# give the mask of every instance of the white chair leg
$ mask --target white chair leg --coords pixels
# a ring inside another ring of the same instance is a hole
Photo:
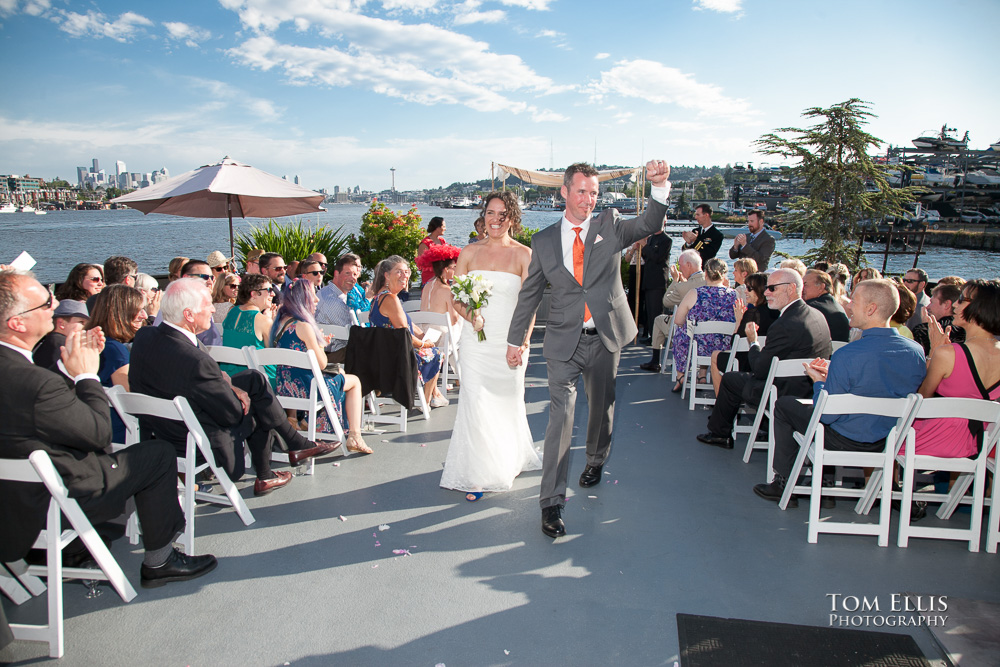
[[[911,509],[913,494],[914,474],[915,476],[913,456],[909,454],[906,458],[902,481],[902,492],[900,510],[900,517],[897,540],[897,547],[906,548],[908,544],[911,515]],[[883,490],[882,506],[891,505],[891,492],[887,499]]]
[[[955,481],[951,488],[945,501],[939,506],[936,516],[941,519],[945,520],[949,519],[959,505],[962,499],[966,493],[973,480],[973,475],[969,474],[961,474]]]
[[[822,491],[823,447],[816,447],[813,462],[808,523],[808,536],[807,541],[810,543],[818,543],[819,514]],[[787,484],[786,489],[793,485]]]

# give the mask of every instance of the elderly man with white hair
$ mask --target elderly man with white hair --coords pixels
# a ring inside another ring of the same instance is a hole
[[[696,250],[685,250],[678,257],[677,266],[670,266],[672,281],[665,293],[662,302],[667,314],[657,316],[654,321],[652,339],[653,356],[649,362],[639,365],[642,370],[660,372],[660,360],[661,350],[669,333],[668,326],[670,315],[689,292],[705,284],[705,277],[702,271],[702,257]]]
[[[211,326],[214,308],[209,290],[202,279],[183,278],[168,285],[161,303],[162,323],[154,327],[147,327],[136,334],[130,357],[129,382],[133,391],[169,400],[182,395],[187,399],[210,441],[217,463],[235,482],[245,473],[241,442],[247,441],[256,475],[254,495],[263,495],[287,484],[292,479],[289,472],[271,470],[271,431],[275,431],[288,446],[289,461],[295,466],[310,458],[331,453],[335,448],[329,445],[316,445],[303,438],[290,424],[262,374],[252,370],[241,372],[231,378],[222,371],[197,340],[196,335]],[[155,418],[146,418],[141,421],[142,427],[173,443],[179,453],[183,454],[186,444],[186,428],[178,423]]]
[[[768,330],[766,345],[762,349],[757,340],[757,326],[750,322],[745,329],[750,349],[747,357],[751,372],[730,372],[723,375],[719,394],[708,421],[709,432],[696,436],[700,442],[730,450],[735,445],[731,434],[733,423],[743,402],[756,407],[760,401],[772,359],[818,358],[829,359],[832,352],[830,331],[825,317],[817,310],[807,305],[802,299],[803,281],[798,272],[792,269],[778,269],[769,275],[765,295],[768,307],[781,313]],[[775,382],[780,395],[807,397],[811,395],[811,379],[803,373],[802,377],[781,379]]]

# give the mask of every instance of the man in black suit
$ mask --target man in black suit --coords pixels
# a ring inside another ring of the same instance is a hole
[[[672,241],[668,235],[664,233],[662,229],[641,242],[641,256],[644,262],[641,267],[640,284],[645,306],[646,321],[644,325],[647,337],[651,339],[655,318],[663,312],[662,302],[667,286],[666,269],[672,246]]]
[[[724,236],[720,230],[715,227],[711,217],[713,210],[709,204],[701,204],[696,207],[694,214],[695,219],[699,226],[693,230],[683,232],[682,236],[685,242],[684,249],[692,249],[698,252],[702,258],[702,263],[716,256],[722,245]]]
[[[316,445],[303,438],[290,424],[262,374],[251,370],[241,372],[230,378],[198,343],[195,335],[211,326],[214,309],[210,293],[203,280],[195,278],[182,278],[169,285],[161,302],[162,324],[140,330],[135,337],[130,355],[129,382],[132,391],[167,399],[184,395],[210,440],[217,464],[235,481],[241,478],[245,471],[241,442],[247,441],[256,475],[254,495],[263,495],[287,484],[292,478],[291,472],[270,470],[272,441],[268,434],[274,430],[288,446],[290,464],[297,465],[313,457],[331,453],[335,448],[329,445]],[[143,427],[174,444],[180,456],[185,452],[187,430],[175,422],[153,418],[139,420]]]
[[[775,248],[775,241],[764,228],[764,212],[760,210],[754,210],[749,213],[747,218],[749,234],[740,234],[735,237],[734,242],[729,251],[730,258],[735,260],[744,257],[753,259],[756,263],[759,271],[766,271],[769,262]]]
[[[832,351],[829,328],[823,315],[802,301],[802,278],[795,270],[779,269],[769,275],[765,295],[769,309],[782,311],[780,317],[772,323],[768,331],[766,344],[762,349],[757,341],[757,326],[750,322],[746,328],[746,336],[750,346],[748,357],[751,372],[729,372],[723,376],[720,391],[708,422],[709,432],[696,437],[700,442],[732,450],[734,443],[730,433],[741,403],[759,405],[772,359],[820,358],[829,359]],[[803,373],[802,378],[789,378],[776,381],[780,395],[807,397],[811,394],[811,380]]]
[[[830,330],[831,339],[834,341],[849,342],[850,328],[849,319],[843,308],[834,298],[831,293],[833,286],[832,278],[824,271],[809,269],[803,279],[803,290],[802,297],[808,305],[820,311],[826,319]]]
[[[68,333],[60,365],[68,378],[32,364],[31,351],[36,343],[53,328],[52,313],[58,302],[30,275],[5,270],[0,273],[0,375],[0,405],[4,406],[0,427],[0,457],[24,459],[37,450],[47,451],[68,490],[94,524],[122,515],[127,499],[134,497],[143,532],[145,554],[141,572],[141,585],[146,588],[194,578],[212,571],[218,563],[213,555],[187,556],[173,549],[173,540],[184,529],[185,521],[176,496],[176,455],[169,443],[157,440],[142,442],[116,454],[105,453],[111,442],[110,407],[97,375],[104,336],[99,328]],[[41,484],[11,482],[0,485],[0,522],[4,531],[0,546],[0,562],[24,558],[45,522],[50,496]]]

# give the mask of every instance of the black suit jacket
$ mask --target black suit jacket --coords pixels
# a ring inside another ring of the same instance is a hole
[[[109,480],[119,476],[113,459],[104,451],[111,443],[110,407],[104,391],[98,380],[82,380],[71,389],[62,376],[35,365],[13,350],[0,346],[0,407],[0,458],[26,459],[34,450],[47,451],[73,499],[101,494]],[[4,482],[0,487],[0,525],[2,532],[0,543],[0,561],[16,560],[24,556],[44,525],[49,495],[42,484]]]
[[[849,342],[850,328],[849,319],[846,313],[840,304],[829,294],[824,294],[820,296],[806,301],[808,305],[820,311],[826,319],[830,330],[831,339],[835,341]]]
[[[672,239],[664,233],[650,235],[648,243],[643,247],[641,255],[644,262],[641,271],[641,289],[665,290],[667,284],[664,270],[667,264],[672,246]]]
[[[242,405],[211,356],[191,343],[183,334],[165,323],[156,326],[146,327],[137,332],[130,355],[129,382],[131,391],[171,400],[177,396],[185,396],[214,448],[232,450],[234,444],[233,428],[242,424],[244,416]],[[169,441],[181,449],[186,442],[187,430],[183,423],[155,418],[140,419],[143,429],[151,429],[155,436]]]
[[[691,243],[684,246],[685,249],[693,249],[699,252],[703,263],[709,259],[715,257],[722,246],[724,237],[723,233],[714,224],[706,230],[699,225],[691,231],[697,234],[697,238]]]
[[[831,339],[828,326],[822,314],[799,299],[788,306],[784,313],[773,322],[768,330],[766,343],[763,348],[755,345],[750,348],[748,358],[753,378],[744,388],[744,398],[749,404],[757,405],[761,397],[772,359],[821,358],[829,359],[832,353]],[[812,381],[804,374],[800,377],[780,379],[775,382],[780,395],[807,397],[812,396]]]

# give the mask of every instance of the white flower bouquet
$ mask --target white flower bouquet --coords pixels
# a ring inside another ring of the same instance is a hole
[[[473,320],[478,310],[487,305],[488,299],[492,294],[492,283],[479,275],[455,276],[451,289],[456,301],[464,305],[472,314]],[[479,341],[484,341],[486,337],[483,329],[477,332]]]

